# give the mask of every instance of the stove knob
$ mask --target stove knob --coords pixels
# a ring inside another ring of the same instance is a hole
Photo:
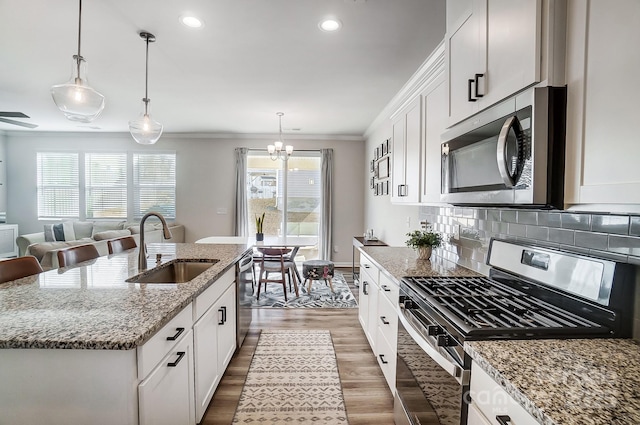
[[[449,335],[438,335],[437,338],[437,346],[444,347],[454,346],[456,345],[456,341]]]
[[[413,309],[417,308],[416,306],[411,299],[407,297],[402,301],[404,309]]]
[[[445,333],[444,332],[444,331],[440,326],[436,325],[431,325],[427,326],[427,334],[430,336],[437,336]]]

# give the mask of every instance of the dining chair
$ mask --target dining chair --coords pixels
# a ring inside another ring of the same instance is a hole
[[[257,298],[259,299],[262,285],[264,282],[266,291],[266,283],[279,283],[283,285],[283,289],[285,301],[287,301],[286,277],[289,279],[290,291],[292,281],[297,298],[299,293],[296,274],[293,272],[294,262],[285,260],[285,255],[291,252],[291,249],[285,248],[256,248],[261,254],[259,261],[260,272],[258,282],[258,287]],[[278,273],[280,278],[270,278],[268,273]]]
[[[65,267],[93,259],[98,258],[99,254],[96,248],[93,244],[85,244],[63,249],[57,251],[58,262],[60,267]]]
[[[129,249],[136,248],[137,246],[136,242],[133,236],[126,236],[121,238],[111,239],[107,241],[108,249],[109,254],[113,254],[122,252]]]
[[[0,283],[4,283],[10,281],[37,274],[42,273],[43,269],[35,256],[24,256],[22,257],[12,258],[0,261]]]

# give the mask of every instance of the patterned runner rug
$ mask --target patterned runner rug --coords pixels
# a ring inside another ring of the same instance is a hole
[[[299,297],[296,297],[294,290],[287,292],[288,301],[285,303],[282,285],[277,283],[268,283],[266,293],[263,284],[260,295],[260,299],[257,299],[257,287],[252,299],[252,307],[275,307],[296,308],[300,307],[315,308],[353,308],[357,307],[357,302],[346,281],[345,278],[341,272],[335,271],[333,280],[332,281],[334,292],[332,293],[329,287],[323,280],[317,281],[313,281],[310,294],[307,290],[307,285],[303,284],[299,285]]]
[[[259,338],[232,424],[281,424],[285,423],[298,424],[348,424],[343,396],[331,334],[328,330],[263,330]]]

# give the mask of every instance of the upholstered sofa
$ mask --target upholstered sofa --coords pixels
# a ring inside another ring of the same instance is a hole
[[[72,246],[87,244],[93,244],[97,249],[100,255],[108,255],[108,249],[107,240],[125,236],[133,235],[138,244],[140,227],[138,223],[93,221],[68,221],[54,225],[45,225],[45,231],[36,233],[21,235],[16,239],[20,256],[33,255],[38,259],[45,270],[58,268],[57,251]],[[147,223],[145,225],[145,243],[164,242],[184,242],[185,235],[184,226],[174,223],[167,223],[172,233],[172,239],[164,240],[162,234],[162,227],[160,223]]]

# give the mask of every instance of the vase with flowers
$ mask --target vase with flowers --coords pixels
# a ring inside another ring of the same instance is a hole
[[[256,241],[263,241],[264,239],[263,226],[265,217],[265,213],[263,212],[261,216],[255,215],[256,231]]]
[[[442,242],[442,238],[441,234],[423,230],[416,230],[405,235],[410,238],[405,242],[406,245],[415,249],[418,255],[418,259],[427,260],[431,257],[432,249],[440,246]]]

